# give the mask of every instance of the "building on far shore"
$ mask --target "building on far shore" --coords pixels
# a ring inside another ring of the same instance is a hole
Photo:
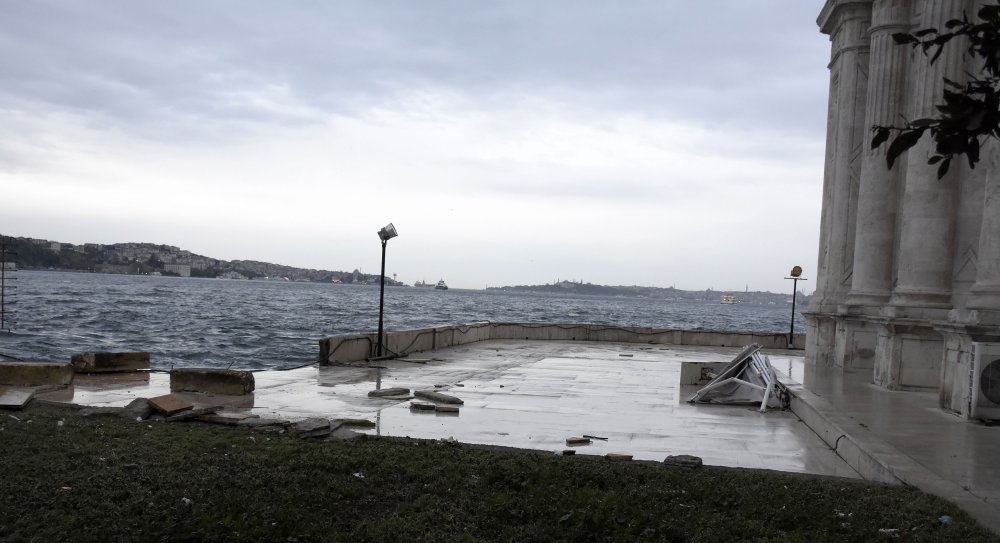
[[[902,120],[936,116],[935,105],[941,102],[944,77],[960,82],[981,69],[959,43],[948,44],[934,65],[921,51],[893,43],[892,34],[928,28],[944,29],[946,21],[977,13],[981,0],[827,0],[817,22],[832,41],[827,140],[816,291],[807,312],[807,362],[834,367],[871,370],[874,383],[883,389],[917,388],[938,390],[941,408],[970,417],[975,342],[1000,342],[1000,148],[994,140],[984,144],[981,162],[972,170],[962,156],[955,159],[946,177],[938,181],[936,167],[926,164],[934,148],[929,135],[897,160],[892,170],[886,169],[886,144],[871,150],[872,125],[898,125]]]

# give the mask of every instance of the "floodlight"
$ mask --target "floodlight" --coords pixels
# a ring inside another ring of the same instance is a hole
[[[397,237],[398,234],[392,223],[390,223],[377,232],[381,240],[384,242],[392,238]]]

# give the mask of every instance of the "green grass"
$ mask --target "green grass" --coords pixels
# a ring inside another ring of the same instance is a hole
[[[601,458],[569,457],[426,442],[368,438],[351,442],[314,442],[198,423],[135,422],[113,417],[80,417],[67,410],[41,405],[22,412],[0,412],[0,541],[555,541],[869,541],[890,538],[879,533],[879,528],[902,528],[908,541],[999,541],[952,504],[910,488],[868,484],[839,479],[709,467],[689,469],[646,463],[613,463]],[[944,526],[938,519],[945,514],[955,522]]]

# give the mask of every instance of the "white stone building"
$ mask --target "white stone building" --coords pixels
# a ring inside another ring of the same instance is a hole
[[[981,0],[827,0],[817,22],[832,41],[827,141],[816,292],[807,313],[807,360],[821,366],[872,370],[874,384],[887,389],[916,387],[939,390],[941,408],[970,416],[973,342],[1000,342],[1000,142],[992,141],[984,145],[981,162],[972,170],[963,157],[956,157],[944,179],[938,180],[936,167],[926,164],[933,149],[929,134],[897,160],[892,170],[886,168],[885,154],[888,144],[871,150],[871,125],[899,125],[902,119],[933,117],[942,95],[943,76],[962,83],[967,72],[980,69],[957,42],[947,45],[935,65],[920,51],[893,43],[891,34],[932,27],[944,30],[946,20],[977,13]]]

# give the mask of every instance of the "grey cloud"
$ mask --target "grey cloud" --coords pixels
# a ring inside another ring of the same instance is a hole
[[[803,130],[803,117],[812,130],[823,125],[821,115],[803,116],[804,111],[824,111],[823,98],[809,90],[810,74],[825,75],[825,67],[815,62],[815,52],[827,48],[813,23],[821,3],[797,0],[682,2],[517,1],[472,3],[454,0],[367,2],[119,2],[5,2],[0,9],[0,40],[6,53],[0,60],[7,94],[61,108],[100,113],[132,128],[182,129],[183,121],[310,123],[311,118],[230,102],[233,90],[253,92],[270,83],[287,86],[290,99],[317,110],[351,114],[394,100],[416,88],[442,87],[494,105],[528,94],[571,104],[674,117],[692,116],[722,125],[785,124],[790,131]]]

